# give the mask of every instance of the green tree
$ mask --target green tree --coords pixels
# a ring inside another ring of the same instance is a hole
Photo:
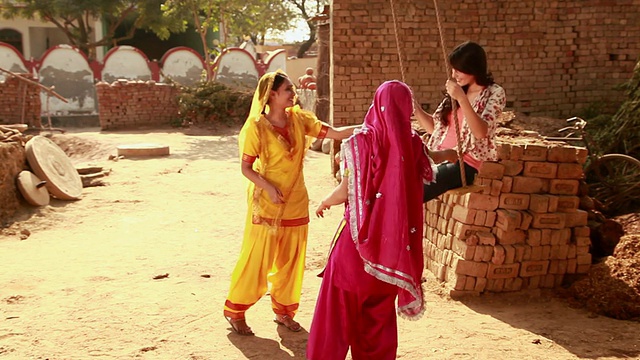
[[[329,2],[326,0],[284,0],[296,9],[299,13],[299,17],[305,20],[310,32],[309,37],[306,41],[302,43],[297,53],[297,58],[303,58],[305,54],[314,43],[316,40],[316,25],[312,18],[321,13],[324,7]]]
[[[236,5],[227,9],[224,24],[226,25],[225,32],[239,41],[244,36],[250,36],[253,42],[260,45],[264,44],[266,33],[270,31],[283,31],[288,30],[291,26],[291,21],[295,16],[292,10],[283,3],[278,1],[260,0],[247,0],[241,4],[238,2],[232,2]]]
[[[211,80],[213,72],[213,62],[211,45],[207,41],[207,35],[209,31],[216,31],[221,29],[227,38],[221,39],[223,48],[231,37],[240,42],[245,35],[249,35],[256,44],[263,43],[265,33],[272,29],[283,30],[289,28],[289,20],[293,14],[280,2],[268,0],[246,0],[242,2],[235,0],[166,0],[162,6],[162,10],[167,22],[172,23],[180,19],[189,19],[200,35],[205,55],[206,73],[207,80]]]
[[[184,26],[182,22],[163,17],[161,9],[162,0],[22,0],[18,2],[11,0],[0,0],[0,11],[3,17],[9,19],[19,17],[30,19],[38,18],[44,21],[52,23],[66,35],[70,43],[85,52],[90,59],[96,59],[96,47],[114,45],[119,41],[132,38],[136,30],[141,28],[150,29],[157,33],[160,38],[167,38],[171,32],[184,31]],[[102,20],[105,24],[105,30],[102,38],[95,38],[95,28],[96,20]],[[123,36],[115,38],[115,30],[126,20],[129,25],[128,32]]]
[[[177,21],[182,21],[185,28],[189,21],[192,23],[199,35],[202,43],[205,61],[206,81],[212,80],[213,68],[212,70],[213,63],[212,59],[211,48],[208,43],[207,38],[209,31],[215,31],[219,29],[221,9],[221,4],[223,0],[166,0],[161,8],[164,17],[170,23]],[[181,19],[190,19],[188,20],[179,20]]]

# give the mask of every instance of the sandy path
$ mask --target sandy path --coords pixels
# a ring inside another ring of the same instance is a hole
[[[257,336],[248,338],[232,334],[221,313],[231,274],[239,250],[245,214],[245,183],[239,171],[235,131],[223,136],[189,135],[173,131],[103,133],[85,130],[70,135],[92,146],[76,147],[74,162],[91,161],[114,170],[106,180],[109,186],[84,189],[84,198],[76,202],[53,201],[48,207],[22,214],[14,224],[0,233],[0,358],[5,359],[303,359],[308,332],[292,333],[273,324],[269,301],[263,299],[246,314]],[[441,290],[433,280],[428,283],[428,312],[419,322],[399,320],[400,342],[398,359],[603,359],[640,358],[640,323],[613,320],[570,308],[549,292],[484,296],[459,302],[438,295]],[[325,260],[328,244],[342,214],[339,208],[332,209],[325,218],[311,220],[308,259],[300,311],[297,318],[308,331],[320,282],[316,275]],[[335,185],[329,174],[329,155],[309,153],[305,170],[312,208]],[[152,142],[171,145],[172,156],[159,159],[104,161],[117,144]],[[17,235],[21,229],[31,230],[31,236],[22,242]],[[167,279],[153,280],[154,275],[169,274]]]

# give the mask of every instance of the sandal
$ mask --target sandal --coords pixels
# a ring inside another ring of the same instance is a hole
[[[226,321],[227,320],[231,327],[233,331],[239,335],[246,336],[253,336],[255,335],[251,329],[246,323],[246,321],[244,318],[234,319],[230,317],[226,316],[225,317]]]
[[[301,325],[288,315],[276,315],[276,319],[274,319],[274,322],[280,325],[284,326],[288,329],[293,332],[298,332],[302,330],[302,329]],[[280,317],[280,320],[277,318]]]

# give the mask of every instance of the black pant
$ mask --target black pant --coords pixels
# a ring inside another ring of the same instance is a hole
[[[423,187],[424,192],[423,195],[423,202],[426,202],[435,198],[449,190],[462,187],[462,184],[459,163],[460,162],[452,163],[445,162],[437,166],[436,181],[429,184],[424,184]],[[467,185],[471,185],[478,171],[471,166],[465,163],[465,176]]]

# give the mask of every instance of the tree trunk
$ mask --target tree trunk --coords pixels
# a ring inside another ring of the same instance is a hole
[[[309,50],[316,40],[316,28],[315,24],[311,21],[307,21],[307,25],[309,26],[310,30],[310,32],[309,39],[304,42],[300,47],[298,50],[297,55],[298,58],[302,58],[304,57],[306,52]]]

